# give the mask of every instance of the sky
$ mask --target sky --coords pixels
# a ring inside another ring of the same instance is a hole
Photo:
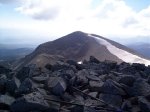
[[[139,42],[143,41],[144,42],[150,42],[150,0],[0,0],[0,44],[19,44],[23,45],[32,44],[37,45],[44,42],[53,40],[75,31],[81,31],[89,33],[94,33],[122,43],[134,41]]]

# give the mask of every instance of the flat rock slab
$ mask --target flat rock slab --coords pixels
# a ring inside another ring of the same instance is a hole
[[[89,89],[92,91],[97,91],[98,92],[102,89],[104,82],[94,81],[89,81]]]
[[[100,97],[99,98],[105,102],[111,105],[116,107],[120,107],[122,104],[122,97],[118,95],[104,94],[100,94]]]
[[[121,88],[120,84],[110,79],[106,80],[106,81],[103,85],[100,92],[102,93],[116,95],[126,95],[126,94],[122,88]]]
[[[22,97],[18,99],[14,102],[13,103],[11,106],[11,111],[14,112],[26,112],[35,111],[39,111],[50,112],[51,110],[51,108],[49,108],[49,104],[44,100],[44,97],[39,93],[36,92],[29,94]]]
[[[32,81],[33,80],[38,83],[45,83],[48,78],[48,75],[47,77],[41,76],[34,76],[36,77],[32,77]]]

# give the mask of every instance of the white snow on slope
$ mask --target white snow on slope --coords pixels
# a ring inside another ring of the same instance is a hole
[[[76,63],[81,64],[84,62],[80,61]]]
[[[150,65],[150,60],[145,59],[131,53],[124,50],[118,48],[113,45],[107,41],[103,39],[96,36],[94,36],[90,34],[87,35],[94,38],[95,38],[98,43],[102,45],[106,46],[106,47],[110,52],[111,53],[116,56],[120,59],[126,62],[131,63],[139,63],[147,65],[146,66]]]

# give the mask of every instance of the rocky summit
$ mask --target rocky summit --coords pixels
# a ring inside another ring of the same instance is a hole
[[[85,61],[81,64],[79,64],[73,60],[59,60],[53,65],[47,64],[44,68],[40,68],[35,65],[29,65],[21,68],[20,70],[16,71],[1,66],[0,77],[0,111],[3,112],[150,112],[150,66],[146,66],[142,64],[135,63],[131,64],[123,62],[119,64],[115,62],[111,61],[98,61],[95,57],[91,56],[89,61]]]

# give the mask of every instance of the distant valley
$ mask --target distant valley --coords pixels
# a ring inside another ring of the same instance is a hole
[[[35,48],[12,48],[5,46],[6,47],[2,46],[4,47],[0,47],[0,64],[3,65],[8,66],[15,61],[20,59],[31,53],[34,49]]]

